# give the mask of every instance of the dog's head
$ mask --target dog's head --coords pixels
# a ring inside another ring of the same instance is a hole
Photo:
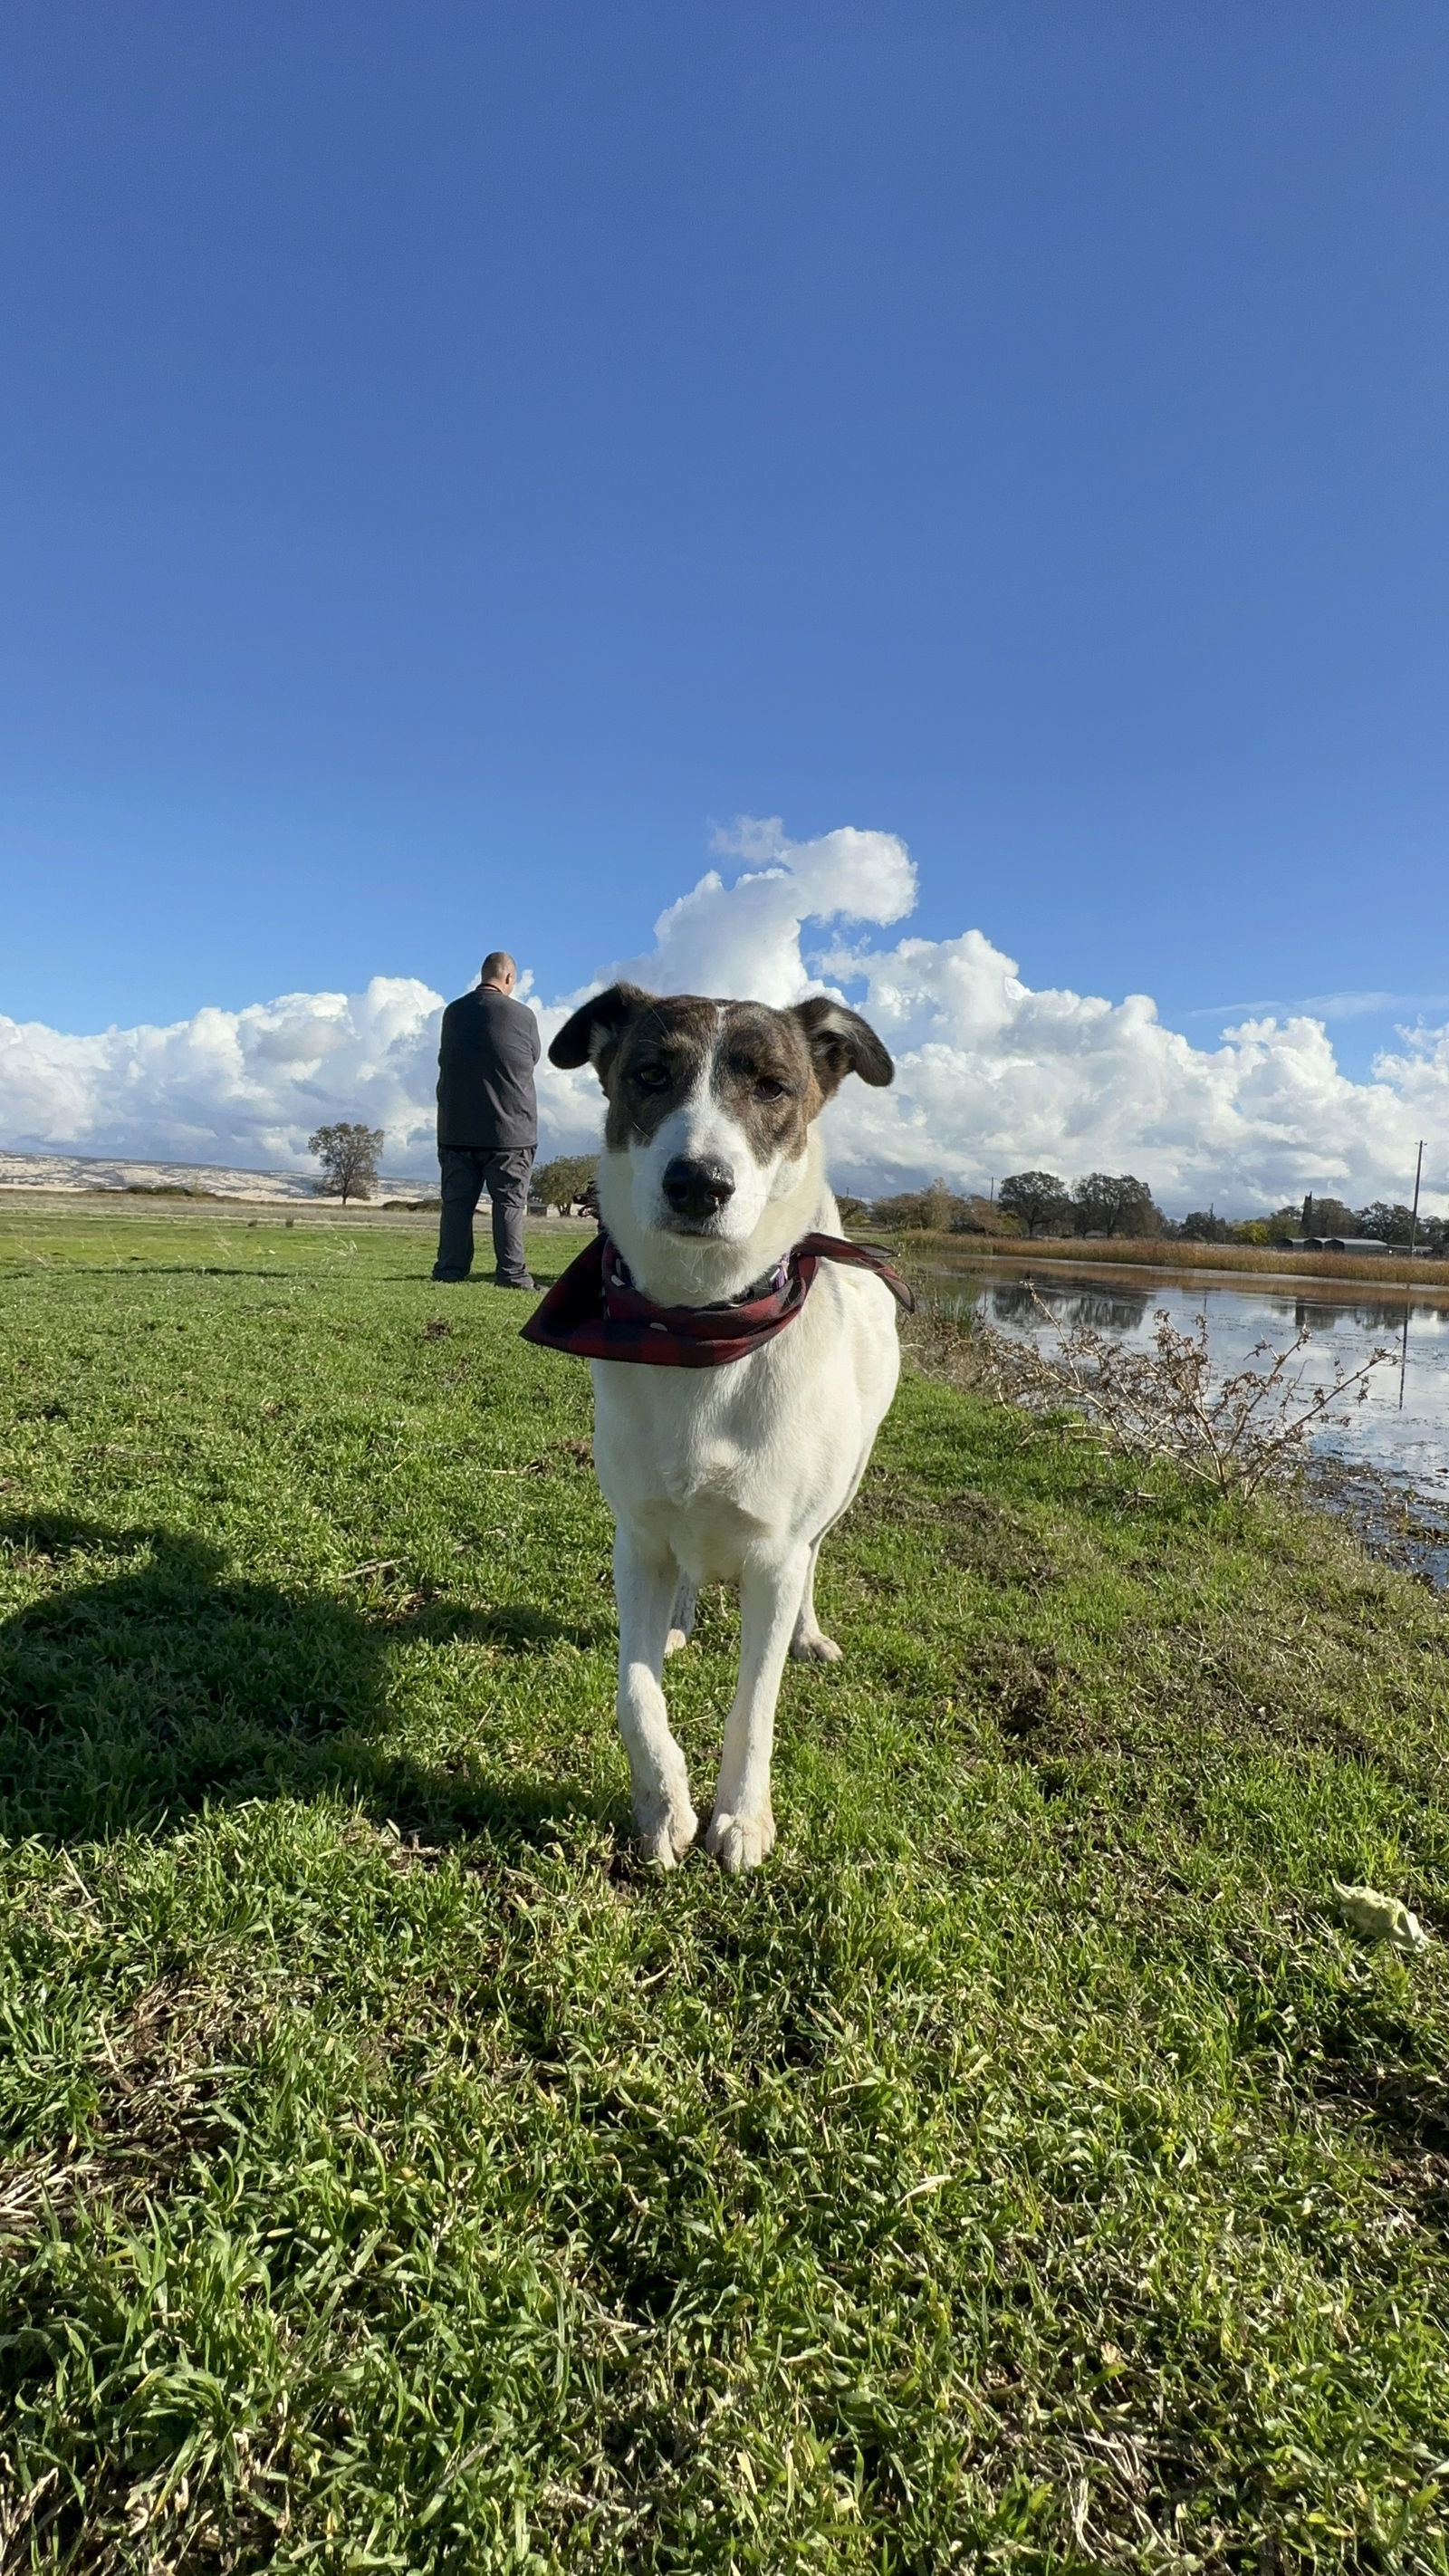
[[[632,1211],[644,1230],[739,1244],[749,1241],[770,1201],[785,1196],[802,1176],[813,1119],[849,1072],[878,1087],[893,1080],[893,1060],[861,1016],[824,996],[779,1011],[755,1002],[655,996],[618,983],[582,1005],[548,1049],[552,1063],[568,1069],[592,1060],[607,1097],[606,1154],[628,1162]]]

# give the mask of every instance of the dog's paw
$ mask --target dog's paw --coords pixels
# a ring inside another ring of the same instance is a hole
[[[740,1815],[717,1811],[712,1817],[705,1836],[705,1849],[733,1875],[759,1866],[774,1847],[776,1832],[772,1811],[768,1807],[754,1814]]]
[[[792,1639],[789,1651],[792,1660],[836,1663],[843,1660],[843,1651],[837,1643],[819,1630],[809,1633],[797,1632]]]
[[[647,1859],[661,1869],[673,1869],[692,1846],[698,1834],[698,1819],[685,1789],[681,1787],[672,1794],[663,1792],[635,1802],[635,1818],[639,1839]]]
[[[672,1656],[686,1647],[690,1641],[688,1632],[680,1627],[672,1627],[667,1637],[664,1650],[666,1657]]]

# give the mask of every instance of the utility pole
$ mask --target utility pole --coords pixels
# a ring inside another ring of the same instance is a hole
[[[1424,1140],[1418,1140],[1416,1171],[1405,1283],[1405,1311],[1401,1347],[1399,1410],[1404,1408],[1407,1351],[1412,1285],[1412,1263],[1416,1245]]]
[[[1417,1219],[1418,1215],[1424,1146],[1424,1140],[1419,1140],[1418,1145],[1409,1248],[1409,1259],[1411,1263],[1414,1256],[1417,1236]]]

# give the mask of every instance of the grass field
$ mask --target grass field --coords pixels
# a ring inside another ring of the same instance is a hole
[[[699,1857],[663,1880],[635,1864],[614,1722],[607,1520],[589,1470],[587,1372],[517,1341],[522,1299],[429,1286],[424,1232],[26,1210],[0,1215],[3,2054],[0,2058],[0,2567],[96,2570],[796,2571],[1449,2570],[1449,1981],[1441,1942],[1412,1964],[1363,1948],[1333,1918],[1329,1875],[1372,1880],[1449,1925],[1449,1614],[1329,1525],[1273,1507],[1245,1515],[1115,1470],[1002,1410],[909,1375],[858,1506],[824,1560],[821,1611],[849,1661],[786,1676],[775,1785],[782,1847],[764,1873],[734,1882]],[[704,1794],[732,1677],[733,1607],[707,1598],[697,1644],[669,1668],[678,1727]]]

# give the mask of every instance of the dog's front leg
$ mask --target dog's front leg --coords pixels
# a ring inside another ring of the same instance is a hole
[[[714,1807],[705,1846],[732,1872],[756,1866],[771,1851],[776,1836],[769,1787],[776,1699],[802,1596],[810,1550],[802,1547],[769,1564],[747,1564],[741,1574],[741,1661],[736,1693],[726,1724]]]
[[[670,1731],[660,1677],[679,1576],[672,1556],[659,1557],[620,1526],[615,1537],[614,1574],[619,1624],[618,1721],[630,1764],[635,1821],[646,1852],[660,1867],[672,1868],[693,1842],[699,1824],[690,1800],[685,1760]]]

